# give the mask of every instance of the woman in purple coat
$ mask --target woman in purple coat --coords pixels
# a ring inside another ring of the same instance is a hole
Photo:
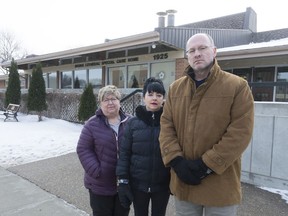
[[[86,122],[80,135],[76,150],[80,161],[85,171],[84,184],[89,191],[90,199],[90,205],[93,212],[93,216],[128,216],[130,208],[125,208],[120,204],[117,192],[116,168],[119,145],[118,140],[120,140],[122,136],[124,127],[129,117],[130,116],[122,112],[120,105],[120,101],[121,95],[117,88],[112,85],[108,85],[99,90],[98,98],[100,105],[95,115]]]

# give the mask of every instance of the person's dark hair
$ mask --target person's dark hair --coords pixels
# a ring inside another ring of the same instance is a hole
[[[151,77],[147,79],[144,84],[143,91],[143,95],[144,97],[147,91],[149,93],[154,92],[159,93],[163,95],[164,97],[166,92],[165,90],[163,82],[159,79],[154,78],[156,77]]]

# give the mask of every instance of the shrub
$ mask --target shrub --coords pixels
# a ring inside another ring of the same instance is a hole
[[[80,104],[78,112],[78,119],[83,122],[87,120],[92,116],[94,115],[97,108],[96,98],[93,92],[93,87],[91,83],[89,83],[85,88],[83,93],[81,96],[80,100]]]
[[[45,82],[43,76],[42,67],[40,63],[39,63],[33,68],[32,75],[32,76],[30,84],[28,91],[28,100],[27,105],[28,111],[37,111],[38,113],[38,120],[42,122],[42,111],[46,110],[47,109],[46,96],[46,91]]]
[[[6,107],[11,103],[16,104],[20,104],[21,98],[21,85],[19,76],[17,63],[16,63],[13,58],[12,60],[10,69],[9,74],[8,86],[5,95],[5,107]]]

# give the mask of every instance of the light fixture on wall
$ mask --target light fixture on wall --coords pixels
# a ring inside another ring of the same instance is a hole
[[[151,48],[154,49],[156,48],[156,43],[152,43]]]

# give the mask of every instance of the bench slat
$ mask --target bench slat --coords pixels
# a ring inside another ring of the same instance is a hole
[[[20,104],[9,104],[5,110],[3,114],[4,115],[7,117],[4,119],[4,123],[8,118],[12,118],[15,119],[18,123],[17,114],[21,106]]]

